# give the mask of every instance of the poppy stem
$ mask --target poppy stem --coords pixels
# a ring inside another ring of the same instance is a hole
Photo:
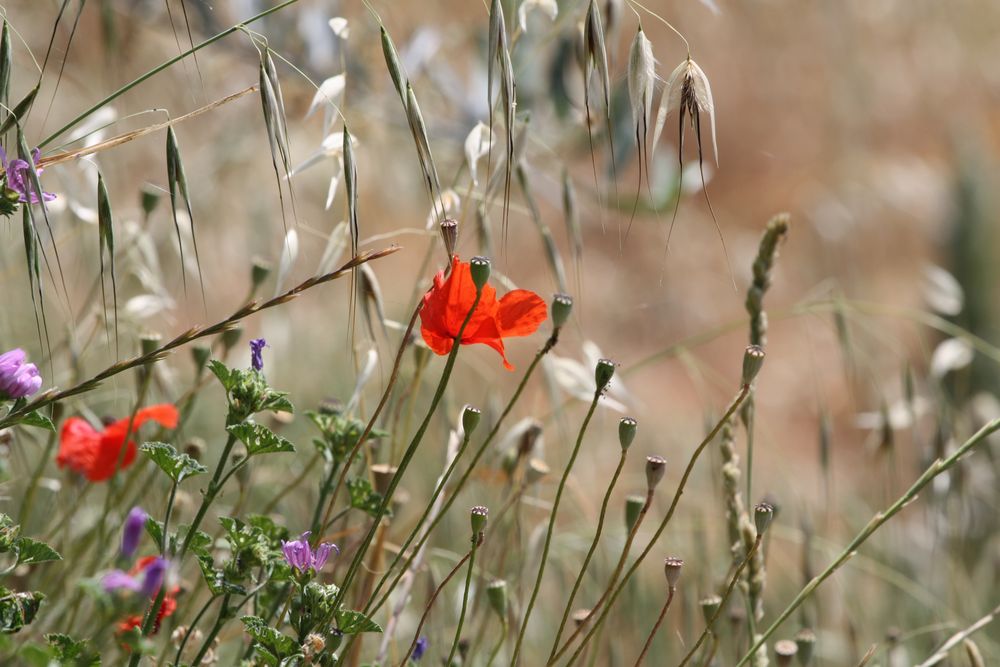
[[[474,536],[470,554],[466,580],[464,590],[461,610],[452,645],[445,665],[449,666],[453,664],[453,660],[459,644],[468,606],[469,595],[474,571],[476,553],[479,545],[479,540]]]
[[[654,625],[647,638],[642,651],[636,661],[635,667],[640,667],[650,649],[657,632],[662,624],[668,609],[674,597],[675,589],[672,585],[668,592],[667,598],[660,612]]]
[[[387,511],[393,495],[416,451],[443,396],[455,364],[462,336],[480,301],[482,289],[477,287],[475,299],[457,334],[431,403],[420,426],[414,435],[388,486],[376,513],[369,530],[353,559],[334,602],[334,608],[338,608],[358,571],[363,559],[380,524]],[[345,650],[341,656],[347,655]]]
[[[410,657],[415,649],[420,636],[420,633],[426,621],[432,607],[436,599],[440,593],[447,584],[461,568],[474,552],[475,545],[471,550],[465,554],[434,591],[429,599],[419,622],[412,642],[403,660],[399,663],[399,667],[405,667]],[[346,650],[342,654],[346,654]]]

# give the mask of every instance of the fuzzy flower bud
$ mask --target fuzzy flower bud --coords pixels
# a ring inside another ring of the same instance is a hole
[[[742,381],[743,385],[750,385],[758,374],[764,362],[765,353],[762,347],[755,345],[751,345],[746,348],[743,360],[742,373]]]
[[[620,446],[623,451],[628,449],[635,437],[637,428],[637,421],[631,417],[625,417],[620,420],[618,429]]]
[[[491,608],[501,619],[506,618],[508,606],[507,583],[503,580],[497,580],[490,583],[487,587],[486,592],[488,601]]]
[[[573,300],[571,296],[562,293],[554,294],[550,310],[554,328],[561,328],[569,318],[571,314],[573,305]]]
[[[654,490],[658,484],[662,481],[666,471],[665,469],[666,461],[662,456],[648,456],[646,460],[646,467],[647,489],[650,491]]]
[[[470,261],[470,271],[473,282],[478,290],[481,290],[485,285],[490,277],[491,269],[490,259],[482,256],[475,256]]]

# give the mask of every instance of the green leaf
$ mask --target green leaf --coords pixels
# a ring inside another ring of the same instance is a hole
[[[197,556],[209,555],[209,550],[213,543],[212,537],[208,534],[200,530],[195,533],[188,547],[191,552]],[[176,539],[180,545],[186,538],[187,534],[190,529],[189,525],[184,524],[178,527]]]
[[[382,633],[382,628],[362,613],[358,611],[340,609],[335,614],[338,628],[345,634],[354,634],[370,632]]]
[[[177,484],[189,477],[206,473],[207,469],[197,461],[185,453],[179,452],[170,444],[156,442],[148,442],[140,445],[140,450],[144,453]]]
[[[228,427],[227,430],[244,444],[249,456],[277,452],[294,452],[295,448],[291,442],[279,436],[266,427],[252,422],[242,422]]]
[[[45,562],[63,560],[60,554],[43,542],[26,537],[20,537],[17,541],[15,546],[18,556],[18,564],[35,564]]]
[[[208,367],[219,380],[222,385],[227,392],[231,390],[233,383],[232,372],[225,364],[217,360],[213,359],[208,362]]]
[[[243,586],[228,579],[225,572],[214,567],[214,562],[211,556],[206,554],[198,556],[199,565],[206,583],[210,591],[215,595],[232,594],[241,595],[245,595],[247,591]]]
[[[92,651],[87,640],[76,640],[67,635],[58,633],[51,633],[44,636],[53,653],[54,658],[62,665],[71,665],[75,667],[95,667],[101,664],[100,657]]]
[[[42,601],[45,597],[41,592],[16,592],[0,587],[0,632],[7,633],[17,632],[34,620]]]
[[[368,480],[364,478],[354,478],[347,481],[347,485],[350,497],[351,507],[362,510],[366,513],[377,518],[379,515],[379,509],[382,503],[383,499],[382,495],[375,491]],[[390,514],[387,508],[386,515]]]
[[[22,416],[13,422],[14,425],[19,425],[43,428],[52,432],[56,431],[55,425],[50,418],[37,411],[32,411]]]
[[[262,618],[254,616],[243,616],[241,619],[248,633],[253,640],[277,658],[281,660],[300,655],[298,643],[294,639],[267,625]]]
[[[15,123],[23,121],[23,117],[27,114],[39,90],[39,86],[37,84],[14,108],[0,127],[0,134],[6,133]]]

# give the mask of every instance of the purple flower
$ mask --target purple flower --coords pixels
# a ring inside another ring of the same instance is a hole
[[[251,365],[254,370],[261,371],[263,370],[263,364],[262,351],[266,344],[266,339],[261,338],[250,340],[251,356]]]
[[[123,589],[129,590],[134,592],[141,590],[142,584],[136,578],[121,570],[112,570],[102,577],[101,584],[105,591],[110,592]]]
[[[133,507],[130,511],[126,518],[123,529],[121,547],[121,556],[126,559],[132,558],[138,546],[147,519],[147,515],[144,510],[139,507]]]
[[[282,541],[282,550],[285,558],[289,565],[303,573],[310,570],[317,571],[322,568],[332,552],[339,554],[339,549],[336,545],[328,543],[322,543],[313,551],[308,540],[311,533],[307,531],[301,535],[299,539],[292,541]]]
[[[8,162],[6,152],[0,147],[0,166],[3,170],[6,182],[6,189],[18,194],[18,202],[36,204],[40,202],[38,196],[34,189],[33,179],[29,175],[31,164],[25,159],[15,159]],[[41,156],[39,147],[32,150],[32,162],[36,164]],[[42,201],[50,201],[55,199],[57,195],[42,191]],[[39,177],[44,170],[36,167],[35,172]]]
[[[153,598],[162,585],[164,580],[168,565],[168,561],[162,557],[156,557],[145,569],[141,588],[141,592],[144,596]]]
[[[420,660],[423,656],[428,647],[429,643],[427,636],[422,636],[418,638],[410,658],[415,662]]]
[[[31,363],[25,363],[26,354],[21,348],[16,348],[0,355],[0,399],[15,399],[29,396],[37,392],[42,383],[42,379],[36,366]]]

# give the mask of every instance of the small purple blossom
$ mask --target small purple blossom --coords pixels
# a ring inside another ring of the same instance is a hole
[[[250,340],[251,356],[251,366],[254,370],[261,371],[263,370],[263,364],[262,351],[266,344],[266,340],[262,338]]]
[[[26,354],[21,348],[16,348],[0,355],[0,399],[16,399],[33,395],[41,387],[42,379],[36,366],[32,363],[26,363]]]
[[[105,591],[110,592],[123,589],[135,592],[142,589],[142,583],[136,578],[121,570],[116,569],[109,572],[104,575],[101,580],[101,584]]]
[[[123,527],[121,547],[121,556],[126,559],[132,558],[139,544],[145,525],[147,518],[146,512],[141,507],[133,507],[127,516]]]
[[[141,588],[141,592],[144,596],[153,598],[162,585],[164,580],[169,563],[164,557],[156,557],[145,569]]]
[[[311,547],[308,540],[311,533],[307,531],[301,535],[298,540],[290,541],[282,541],[282,550],[285,558],[289,565],[303,573],[310,570],[317,571],[322,568],[332,552],[339,554],[339,549],[335,544],[327,543],[320,544],[314,551]]]
[[[4,172],[6,183],[6,189],[18,194],[18,202],[36,204],[40,201],[34,189],[33,179],[28,175],[32,165],[27,161],[19,158],[8,161],[6,153],[0,146],[0,167]],[[41,156],[40,148],[34,148],[32,152],[32,163],[37,164]],[[55,194],[42,191],[42,201],[51,201],[57,198]],[[35,172],[38,177],[44,169],[36,167]]]
[[[416,662],[420,660],[423,656],[428,647],[429,643],[427,636],[420,636],[418,639],[414,647],[411,657],[412,661]]]

